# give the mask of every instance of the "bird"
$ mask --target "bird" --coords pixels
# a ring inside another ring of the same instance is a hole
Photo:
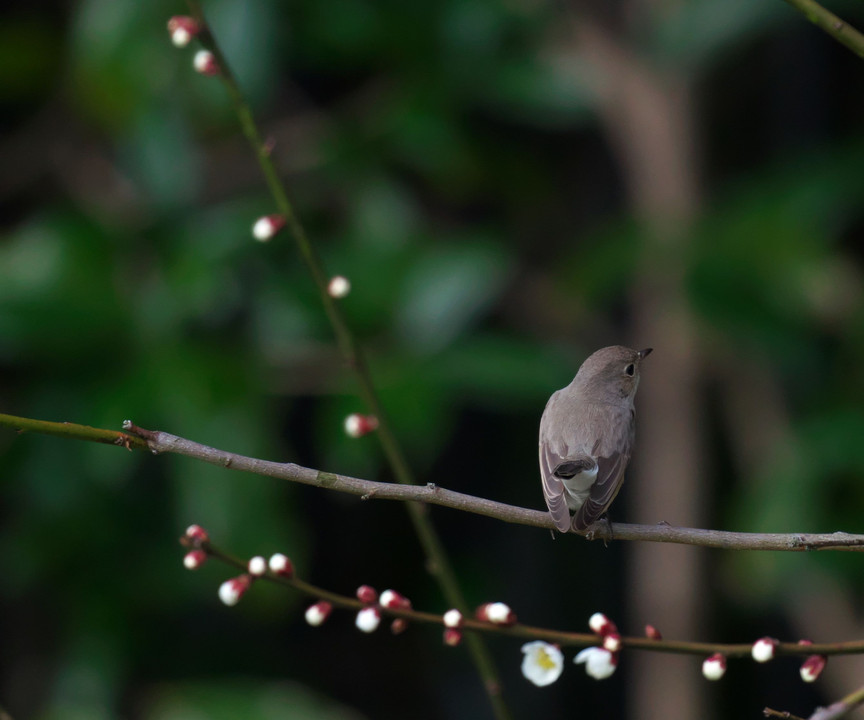
[[[570,384],[552,394],[541,417],[539,436],[539,460],[544,497],[555,526],[560,532],[583,531],[605,514],[621,488],[635,438],[635,414],[634,399],[639,384],[641,362],[652,352],[652,348],[637,350],[617,345],[599,349],[585,360]]]

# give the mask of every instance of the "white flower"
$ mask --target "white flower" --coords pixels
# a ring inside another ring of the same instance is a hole
[[[715,653],[704,660],[702,668],[703,676],[707,679],[713,681],[721,679],[724,675],[726,671],[726,659],[724,655],[720,653]]]
[[[574,663],[579,664],[585,663],[586,671],[588,675],[598,680],[610,677],[615,671],[617,664],[617,659],[614,654],[605,649],[596,647],[589,647],[578,653],[574,659]]]
[[[560,676],[563,670],[563,654],[557,646],[541,641],[534,641],[522,645],[524,656],[521,668],[523,676],[538,687],[546,686],[556,681]]]
[[[381,618],[380,612],[377,607],[372,606],[361,609],[357,614],[355,624],[358,629],[366,633],[372,633],[378,628]]]
[[[761,663],[767,662],[774,657],[777,640],[767,637],[763,637],[755,642],[752,647],[751,653],[754,660]]]

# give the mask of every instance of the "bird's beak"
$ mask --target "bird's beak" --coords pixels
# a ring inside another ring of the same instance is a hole
[[[642,350],[638,351],[639,359],[643,359],[649,355],[653,350],[653,348],[647,348]]]

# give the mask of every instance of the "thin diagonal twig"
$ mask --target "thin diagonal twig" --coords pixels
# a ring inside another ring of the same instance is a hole
[[[864,59],[864,35],[855,28],[839,17],[831,12],[814,0],[784,0],[799,11],[812,23],[830,35],[838,42],[842,44],[860,57]]]
[[[192,13],[202,28],[200,39],[203,45],[213,53],[221,70],[220,75],[234,106],[244,134],[251,144],[278,211],[286,219],[286,227],[293,238],[318,290],[327,316],[333,328],[340,351],[355,372],[362,398],[379,423],[377,434],[395,479],[401,484],[414,485],[415,480],[381,404],[368,366],[356,339],[350,330],[338,306],[327,290],[328,279],[318,256],[295,212],[270,156],[271,150],[262,138],[251,111],[227,62],[206,21],[200,3],[196,0],[187,0]],[[406,506],[427,559],[427,566],[449,603],[463,611],[467,611],[467,605],[448,556],[422,505],[408,502]],[[480,638],[472,635],[467,639],[470,652],[497,718],[508,718],[510,714],[503,701],[498,674],[488,650]]]

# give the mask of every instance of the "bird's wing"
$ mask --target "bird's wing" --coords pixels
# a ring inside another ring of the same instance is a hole
[[[623,483],[624,474],[630,458],[635,435],[635,411],[631,406],[628,410],[622,407],[620,416],[608,415],[608,420],[612,426],[608,431],[601,433],[593,449],[598,463],[597,477],[588,498],[573,518],[573,528],[578,531],[585,530],[604,514],[615,498]],[[622,434],[615,432],[615,427],[626,422],[626,431]]]
[[[562,532],[567,532],[571,526],[571,521],[562,480],[554,474],[554,470],[562,462],[563,458],[550,448],[549,444],[541,441],[539,449],[540,467],[544,494],[548,508],[557,529]]]
[[[581,531],[586,529],[594,522],[599,519],[611,504],[623,484],[624,471],[628,463],[630,454],[628,446],[626,453],[616,452],[607,457],[597,457],[598,470],[597,477],[591,488],[590,496],[575,515],[572,521],[573,530]]]

